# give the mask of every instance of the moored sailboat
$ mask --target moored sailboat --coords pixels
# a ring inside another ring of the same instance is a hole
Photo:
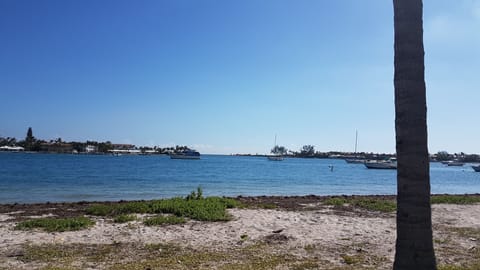
[[[357,157],[357,153],[358,135],[358,130],[356,130],[355,147],[354,153],[354,157],[353,158],[349,158],[343,159],[348,163],[352,163],[361,164],[365,163],[365,160]]]
[[[277,137],[275,134],[274,146],[271,152],[274,155],[267,156],[267,159],[271,161],[283,161],[284,159],[284,158],[279,148],[281,148],[277,145],[276,141]]]

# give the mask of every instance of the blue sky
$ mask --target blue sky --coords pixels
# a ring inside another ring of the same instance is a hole
[[[355,130],[359,131],[359,151],[376,152],[395,152],[393,85],[393,14],[392,1],[378,0],[352,0],[334,1],[312,0],[248,0],[240,1],[218,0],[127,1],[1,0],[0,5],[0,136],[24,138],[29,125],[38,139],[93,140],[142,145],[189,145],[204,153],[267,153],[271,147],[276,133],[280,144],[297,151],[303,144],[311,144],[321,151],[354,151]],[[480,94],[480,0],[425,0],[424,15],[429,136],[430,153],[439,151],[480,153],[480,126],[478,122]]]

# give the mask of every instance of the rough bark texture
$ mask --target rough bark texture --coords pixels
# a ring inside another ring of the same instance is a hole
[[[397,206],[397,236],[394,269],[436,269],[436,265],[432,237],[430,194],[429,162],[427,142],[426,107],[426,94],[424,72],[423,23],[422,19],[423,7],[421,0],[394,0],[395,56],[395,73],[394,77],[396,117],[395,121],[396,133],[396,147],[398,163],[397,176]]]

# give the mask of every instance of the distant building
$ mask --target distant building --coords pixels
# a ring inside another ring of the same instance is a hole
[[[88,153],[93,153],[98,152],[98,147],[94,145],[87,145],[85,148],[85,152]]]
[[[42,152],[57,153],[73,153],[73,145],[68,143],[44,143],[40,145],[40,149]]]

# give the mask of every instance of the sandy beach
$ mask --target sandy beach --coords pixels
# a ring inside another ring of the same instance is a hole
[[[90,217],[96,224],[85,230],[51,233],[36,229],[31,231],[16,230],[15,226],[19,221],[31,218],[77,215],[90,203],[64,204],[7,205],[0,206],[0,269],[288,269],[390,269],[393,261],[395,241],[395,214],[372,211],[350,207],[338,207],[324,204],[321,199],[314,197],[261,197],[257,198],[239,198],[251,205],[263,205],[264,201],[275,204],[274,210],[255,207],[227,209],[233,220],[225,222],[204,222],[189,220],[184,224],[161,226],[145,226],[140,220],[148,215],[137,215],[139,220],[118,224],[105,217]],[[480,204],[461,205],[451,204],[435,204],[432,209],[435,247],[439,265],[467,265],[479,260],[478,243],[480,235]],[[159,261],[162,250],[174,248],[175,252],[163,254],[166,261]],[[101,253],[108,247],[108,251],[100,258],[91,259],[91,253]],[[38,250],[53,250],[54,255],[38,255]],[[55,250],[63,250],[64,254],[55,254]],[[212,254],[220,254],[221,259],[215,258]],[[152,247],[161,247],[153,251],[148,249]],[[76,250],[70,254],[67,250]],[[153,259],[151,254],[157,254]]]

